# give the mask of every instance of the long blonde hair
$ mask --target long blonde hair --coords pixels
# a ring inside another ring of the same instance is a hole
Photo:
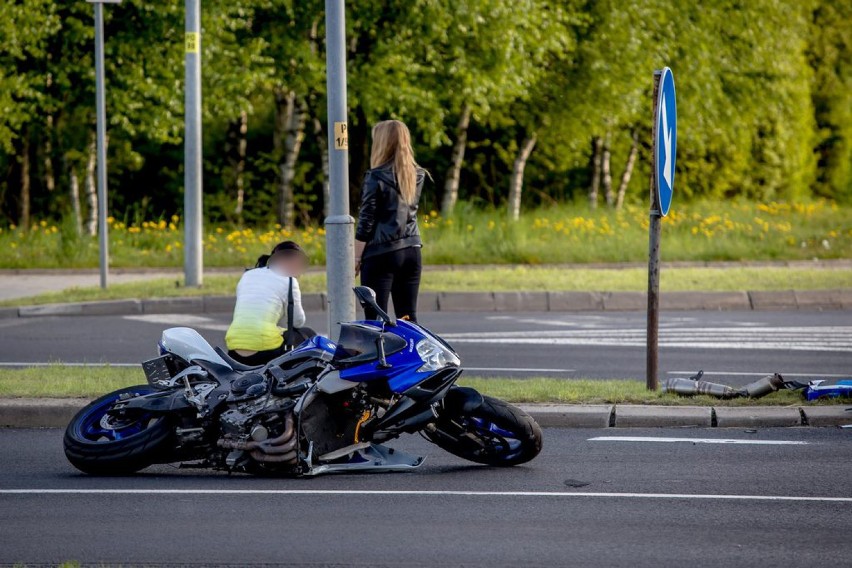
[[[375,168],[392,161],[392,166],[403,200],[410,204],[416,200],[417,182],[417,166],[414,157],[409,129],[403,122],[396,120],[386,120],[378,123],[373,127],[372,132],[371,168]]]

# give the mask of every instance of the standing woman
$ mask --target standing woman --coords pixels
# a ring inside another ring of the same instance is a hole
[[[366,173],[362,188],[360,210],[355,239],[355,253],[356,275],[360,272],[362,285],[372,288],[376,293],[378,305],[386,311],[390,295],[393,300],[395,314],[399,318],[405,317],[414,322],[417,318],[417,300],[422,269],[421,252],[422,245],[417,220],[418,204],[427,172],[415,163],[409,131],[405,124],[395,119],[377,123],[372,131],[371,169]],[[369,310],[365,314],[368,319],[375,319],[376,314]]]

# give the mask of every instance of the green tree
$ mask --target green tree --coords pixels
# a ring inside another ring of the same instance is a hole
[[[816,3],[812,15],[809,34],[808,59],[813,70],[811,93],[818,130],[816,144],[819,168],[814,189],[818,195],[848,201],[852,200],[852,5],[847,2],[820,1]]]

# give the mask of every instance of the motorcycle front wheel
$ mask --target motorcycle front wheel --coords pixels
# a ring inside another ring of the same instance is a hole
[[[143,414],[126,419],[113,416],[107,413],[121,396],[128,393],[138,395],[149,394],[153,389],[145,384],[118,390],[98,398],[79,411],[68,425],[64,438],[65,454],[70,463],[82,472],[94,475],[128,475],[158,462],[171,448],[173,428],[167,419]]]
[[[541,429],[534,419],[522,410],[499,399],[483,396],[483,403],[472,410],[442,417],[435,431],[425,431],[424,436],[432,442],[452,454],[472,462],[495,466],[508,467],[528,462],[540,453],[542,446],[542,434]]]

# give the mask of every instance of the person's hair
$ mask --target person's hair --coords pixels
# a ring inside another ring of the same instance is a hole
[[[409,129],[403,122],[396,120],[386,120],[378,123],[372,128],[371,168],[375,168],[392,161],[392,166],[402,198],[407,203],[412,204],[416,199],[417,173],[418,166],[415,161]]]
[[[273,255],[290,256],[295,256],[299,255],[307,259],[307,255],[301,247],[296,243],[292,241],[283,241],[275,246],[272,250],[270,254],[266,254],[259,256],[255,266],[257,268],[267,267],[270,259]]]

